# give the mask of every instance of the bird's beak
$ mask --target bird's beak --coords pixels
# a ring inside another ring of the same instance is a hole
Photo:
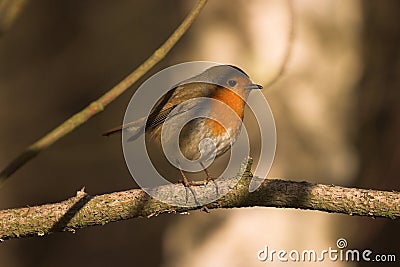
[[[253,83],[251,84],[243,87],[246,89],[252,89],[250,90],[257,89],[263,89],[263,86],[257,84],[253,84]]]

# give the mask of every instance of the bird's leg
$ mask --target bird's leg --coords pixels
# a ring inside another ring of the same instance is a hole
[[[200,164],[206,174],[207,178],[207,183],[211,181],[212,182],[213,182],[216,188],[216,193],[218,197],[219,194],[219,189],[217,183],[215,182],[216,178],[212,177],[207,169],[201,161]]]
[[[191,184],[184,173],[182,169],[181,169],[179,164],[178,163],[179,169],[179,170],[181,174],[183,181],[182,179],[182,184],[186,187],[190,187],[191,185]]]
[[[204,172],[206,173],[207,179],[208,182],[213,181],[217,178],[212,177],[207,169],[208,168],[204,168]]]
[[[207,169],[201,161],[200,164],[204,171],[207,177],[207,182],[213,181],[217,178],[212,177]]]
[[[181,174],[183,181],[182,179],[182,183],[184,186],[186,191],[186,195],[185,200],[186,198],[186,204],[188,203],[189,195],[188,191],[190,190],[193,196],[195,202],[197,206],[201,206],[201,205],[196,196],[195,191],[191,188],[191,184],[184,173],[180,165],[178,159],[177,162],[178,168]]]

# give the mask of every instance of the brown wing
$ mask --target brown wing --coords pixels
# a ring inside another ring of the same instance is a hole
[[[212,90],[217,88],[217,86],[212,85],[204,83],[195,82],[178,86],[172,89],[165,94],[156,104],[150,114],[146,124],[146,130],[157,126],[163,123],[173,109],[184,102],[190,99],[200,97],[206,97],[210,95]],[[178,113],[185,112],[184,108]]]
[[[154,128],[155,127],[163,123],[166,119],[170,113],[176,106],[172,106],[172,107],[165,109],[161,110],[158,114],[154,113],[151,114],[148,119],[146,125],[146,129]]]
[[[217,89],[217,86],[209,84],[197,82],[180,85],[171,89],[162,97],[159,100],[155,105],[148,117],[147,122],[146,121],[146,117],[141,118],[136,121],[111,129],[103,134],[104,136],[108,136],[118,132],[124,129],[126,129],[133,132],[134,139],[144,132],[143,129],[144,124],[146,122],[145,128],[147,130],[155,127],[163,123],[168,116],[172,110],[180,104],[190,99],[200,97],[206,97],[211,95],[213,91]],[[180,111],[185,113],[185,110]]]
[[[118,126],[107,131],[102,134],[104,136],[109,136],[119,132],[126,129],[129,131],[134,132],[133,136],[137,136],[133,139],[136,139],[140,134],[144,132],[143,126],[145,126],[145,129],[151,128],[163,123],[168,115],[174,107],[164,108],[173,94],[176,88],[173,88],[166,93],[163,97],[159,99],[155,106],[152,110],[148,118],[144,117],[132,122],[122,125]]]

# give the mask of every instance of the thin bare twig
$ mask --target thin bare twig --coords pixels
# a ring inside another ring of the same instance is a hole
[[[28,0],[0,0],[0,37],[10,28],[18,16],[21,12],[27,1]]]
[[[286,69],[287,64],[291,56],[293,43],[294,43],[295,35],[295,14],[293,0],[287,0],[287,5],[289,12],[289,33],[284,54],[282,59],[281,64],[277,72],[273,77],[264,87],[267,88],[271,87],[274,84],[279,80],[284,73]]]
[[[43,150],[47,148],[66,135],[84,123],[92,117],[103,110],[107,105],[113,101],[160,61],[161,61],[188,29],[198,16],[208,0],[199,0],[195,7],[192,10],[185,19],[161,47],[158,48],[146,61],[114,87],[98,99],[90,104],[85,108],[68,119],[29,147],[21,154],[16,158],[0,172],[0,188],[6,179],[13,174],[17,170],[37,155]]]

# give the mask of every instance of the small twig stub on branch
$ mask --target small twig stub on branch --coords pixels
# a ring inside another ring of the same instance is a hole
[[[140,217],[149,217],[160,214],[174,212],[178,213],[201,209],[203,207],[185,207],[171,206],[151,198],[143,190],[135,189],[131,190],[95,196],[91,196],[81,191],[74,197],[58,203],[15,209],[11,209],[0,211],[0,239],[6,239],[33,236],[41,236],[60,231],[70,231],[94,225],[101,225],[111,222]],[[228,180],[218,180],[217,184],[220,190],[230,190],[225,196],[205,206],[207,210],[223,208],[255,207],[253,206],[265,207],[295,208],[353,215],[398,219],[400,215],[400,192],[378,191],[319,184],[313,184],[306,182],[298,182],[275,179],[267,179],[254,193],[249,193],[248,189],[252,176],[247,170],[242,178],[233,189],[227,188]],[[172,197],[176,197],[176,192],[181,192],[182,184],[157,189],[163,190]],[[197,197],[202,198],[207,196],[198,195]],[[214,191],[209,193],[215,195]],[[177,197],[186,197],[182,195]]]

